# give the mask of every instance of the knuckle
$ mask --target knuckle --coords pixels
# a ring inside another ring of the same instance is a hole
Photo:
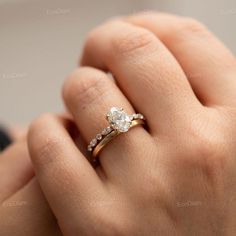
[[[212,36],[210,32],[204,24],[193,18],[185,17],[181,17],[171,16],[172,18],[175,17],[173,25],[174,26],[170,28],[172,29],[166,29],[161,37],[163,40],[171,44],[181,43],[186,41],[193,40],[193,41],[199,38],[202,38],[207,39],[212,38]],[[167,21],[170,16],[165,14],[165,17],[167,17]]]
[[[155,44],[156,40],[155,36],[149,31],[144,29],[132,29],[132,30],[124,32],[120,32],[119,34],[114,36],[111,40],[111,46],[115,53],[123,54],[132,53],[141,50],[145,50],[149,48],[153,48],[153,46],[157,44]]]
[[[53,115],[49,113],[45,113],[41,115],[34,120],[33,121],[30,125],[29,128],[29,135],[30,139],[33,139],[33,141],[35,137],[38,133],[44,126],[45,122],[46,122],[53,117]]]
[[[191,120],[185,131],[186,136],[178,137],[178,141],[176,143],[176,138],[174,138],[174,146],[177,144],[179,148],[178,159],[178,163],[181,170],[186,169],[192,172],[197,173],[200,178],[205,181],[206,184],[211,187],[215,187],[219,186],[220,182],[220,177],[224,178],[227,174],[227,172],[232,164],[233,158],[234,149],[231,139],[231,132],[227,124],[221,125],[225,123],[225,119],[222,119],[221,114],[217,110],[217,113],[211,113],[214,111],[207,111],[205,114],[204,111],[198,121],[193,121]],[[175,160],[173,163],[176,164]]]
[[[97,43],[98,38],[104,37],[103,39],[107,40],[107,44],[108,50],[106,50],[107,54],[106,57],[111,57],[112,60],[114,56],[135,52],[139,50],[146,50],[148,49],[152,51],[158,45],[156,44],[157,40],[156,36],[150,31],[146,29],[142,28],[135,27],[123,21],[117,20],[112,20],[101,26],[91,31],[87,36],[85,46],[85,50],[83,51],[89,52]],[[113,33],[105,34],[108,36],[106,37],[103,32],[107,33],[106,32],[108,28],[112,30]]]
[[[62,141],[60,137],[55,136],[52,132],[48,132],[45,128],[45,123],[50,119],[54,118],[55,117],[51,114],[44,114],[32,122],[29,129],[28,139],[31,156],[35,163],[42,165],[48,164],[52,161],[53,161],[50,157],[60,154],[58,152],[58,148],[57,148],[61,142]]]
[[[195,167],[211,182],[215,181],[218,177],[220,175],[222,175],[227,165],[229,159],[227,157],[224,144],[225,142],[221,136],[217,136],[213,137],[199,137],[195,140],[195,144],[193,145],[192,150],[194,154],[194,158],[193,159],[192,164],[194,163],[193,167]]]
[[[92,103],[95,99],[97,99],[102,96],[107,90],[107,86],[108,80],[103,72],[93,69],[84,68],[82,69],[76,70],[75,72],[71,74],[71,75],[66,82],[63,88],[63,95],[64,99],[70,102],[74,102],[78,105],[83,104],[81,105],[85,106]]]
[[[219,144],[215,143],[212,139],[208,138],[199,138],[196,142],[194,146],[195,152],[198,156],[200,156],[202,160],[205,160],[210,157],[215,157],[217,155],[217,151]]]
[[[200,22],[192,18],[185,18],[181,20],[180,27],[180,31],[188,34],[206,34],[208,32],[206,26]]]
[[[88,33],[87,33],[84,46],[84,51],[90,51],[86,49],[90,49],[95,47],[93,46],[96,45],[97,40],[99,36],[100,32],[102,26],[99,26],[93,29]]]
[[[117,218],[111,217],[107,213],[104,217],[104,213],[103,215],[102,213],[98,220],[100,221],[100,225],[101,225],[105,226],[99,229],[102,230],[101,235],[108,235],[106,236],[113,235],[125,235],[123,236],[133,235],[135,231],[135,229],[131,226],[130,221],[129,223],[126,216],[125,218],[125,214],[122,218],[120,217],[115,217]],[[119,213],[119,215],[124,213],[120,211],[118,211]],[[100,230],[96,230],[97,233]],[[124,220],[125,219],[127,220]]]
[[[89,202],[90,206],[94,208],[94,213],[95,214],[91,215],[90,222],[94,222],[95,227],[94,229],[95,234],[107,236],[114,235],[134,235],[135,229],[133,226],[133,220],[131,217],[127,218],[127,207],[130,203],[130,200],[122,194],[119,194],[115,189],[114,196],[113,194],[106,198],[103,197],[99,199],[93,200]],[[110,214],[111,208],[113,213],[112,215]]]
[[[53,160],[48,157],[52,156],[55,156],[56,152],[56,146],[59,144],[58,141],[57,137],[54,137],[50,136],[43,139],[39,142],[37,156],[37,163],[43,164],[44,165],[49,163]]]

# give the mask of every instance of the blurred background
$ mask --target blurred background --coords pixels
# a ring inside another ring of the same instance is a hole
[[[63,104],[61,101],[60,89],[66,76],[77,66],[77,62],[80,54],[84,39],[88,31],[108,18],[117,15],[131,14],[138,11],[151,10],[164,11],[196,18],[203,22],[217,35],[218,35],[231,50],[236,54],[236,0],[210,0],[206,1],[182,0],[116,0],[101,0],[97,1],[85,0],[66,0],[62,1],[56,0],[0,0],[0,123],[21,124],[26,124],[40,113],[50,111],[63,111]]]

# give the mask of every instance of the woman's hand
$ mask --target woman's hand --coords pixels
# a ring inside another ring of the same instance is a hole
[[[0,154],[0,235],[5,236],[55,236],[61,235],[59,228],[53,215],[35,177],[29,156],[26,140],[19,140],[7,148],[4,152]]]
[[[94,169],[73,142],[63,121],[52,115],[44,115],[37,119],[31,126],[28,138],[30,151],[38,180],[64,234],[68,236],[83,235],[236,235],[236,212],[236,82],[236,61],[230,52],[203,26],[194,20],[163,14],[150,13],[133,16],[109,22],[91,32],[85,45],[82,61],[83,67],[75,71],[66,82],[63,90],[64,102],[72,114],[79,130],[87,143],[106,126],[105,114],[113,106],[122,107],[129,113],[136,111],[145,115],[148,129],[139,126],[118,137],[106,146],[99,156],[100,166]],[[110,71],[116,80],[115,84],[103,71]]]

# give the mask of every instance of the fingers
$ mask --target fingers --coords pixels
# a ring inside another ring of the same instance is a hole
[[[81,134],[88,143],[105,128],[110,125],[109,124],[106,119],[106,115],[111,107],[122,107],[128,114],[133,114],[134,110],[129,102],[116,85],[105,73],[99,70],[87,67],[84,67],[76,70],[66,81],[63,90],[63,95],[65,103],[68,109],[73,115],[75,121]],[[133,128],[126,133],[122,134],[106,146],[102,151],[99,158],[101,164],[108,177],[123,175],[126,171],[125,170],[134,166],[133,163],[137,162],[136,147],[141,145],[150,139],[149,135],[141,126]]]
[[[33,168],[30,160],[26,141],[22,140],[13,144],[6,149],[0,156],[0,202],[6,199],[26,184],[34,175]]]
[[[86,220],[87,208],[90,203],[103,195],[103,186],[95,171],[87,160],[80,152],[75,145],[68,132],[76,127],[72,126],[71,125],[70,121],[55,116],[48,114],[50,115],[43,115],[39,118],[30,126],[28,138],[28,142],[30,153],[35,170],[37,178],[44,193],[50,205],[56,216],[62,225],[74,225],[77,219],[77,215],[83,215]],[[65,229],[67,233],[69,229]],[[82,218],[81,223],[84,223]]]
[[[1,212],[1,216],[0,227],[1,235],[17,235],[52,236],[50,235],[57,236],[62,235],[58,226],[55,218],[51,211],[47,202],[44,196],[36,179],[34,177],[30,182],[12,196],[5,201],[2,205]]]
[[[186,114],[199,104],[181,68],[175,59],[163,44],[151,32],[139,27],[117,20],[108,23],[94,30],[89,36],[85,45],[82,61],[82,65],[88,65],[111,71],[121,89],[137,110],[145,115],[151,127],[156,127],[156,131],[161,132],[166,132],[166,127],[177,122],[179,118],[183,119],[183,114]]]
[[[136,25],[141,26],[153,32],[167,47],[172,53],[181,65],[187,76],[195,92],[204,105],[227,104],[236,104],[236,82],[235,78],[236,72],[236,61],[234,57],[217,38],[208,31],[205,26],[194,20],[186,18],[165,14],[153,13],[147,14],[139,14],[126,18],[125,20]]]

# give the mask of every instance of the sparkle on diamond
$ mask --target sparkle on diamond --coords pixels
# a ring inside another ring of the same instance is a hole
[[[111,108],[107,115],[107,118],[112,128],[121,132],[127,132],[129,130],[132,121],[130,116],[126,113],[124,111],[122,108],[112,107],[114,108]]]

